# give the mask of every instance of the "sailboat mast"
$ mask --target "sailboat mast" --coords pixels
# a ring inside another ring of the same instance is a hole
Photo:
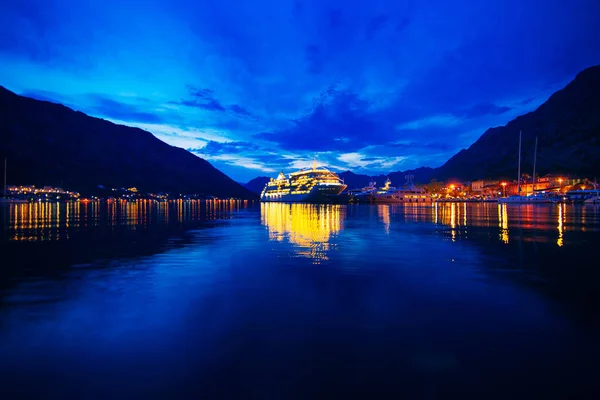
[[[535,194],[536,173],[536,163],[537,151],[538,137],[536,136],[534,151],[533,173],[532,188],[532,194]]]
[[[518,182],[517,180],[518,186],[517,191],[517,195],[520,195],[521,190],[520,186],[521,174],[521,147],[522,131],[520,131],[519,140],[518,160]]]

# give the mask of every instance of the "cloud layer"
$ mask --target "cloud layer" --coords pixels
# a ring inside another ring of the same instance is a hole
[[[594,19],[600,14],[600,3],[593,0],[575,0],[565,4],[536,0],[432,2],[374,0],[351,3],[339,0],[256,1],[252,2],[171,0],[82,2],[65,0],[23,1],[0,4],[0,83],[10,89],[37,98],[60,102],[92,115],[147,129],[168,143],[189,149],[242,182],[256,175],[308,165],[314,157],[333,168],[375,173],[427,165],[435,167],[476,139],[488,127],[503,124],[520,114],[534,109],[584,68],[600,63],[600,27]]]

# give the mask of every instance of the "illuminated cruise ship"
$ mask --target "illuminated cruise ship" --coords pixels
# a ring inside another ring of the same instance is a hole
[[[261,194],[261,201],[266,202],[326,202],[330,200],[330,196],[334,195],[338,195],[347,187],[339,176],[323,167],[317,167],[314,162],[312,169],[305,169],[292,173],[286,176],[281,172],[276,179],[272,178],[266,185]]]

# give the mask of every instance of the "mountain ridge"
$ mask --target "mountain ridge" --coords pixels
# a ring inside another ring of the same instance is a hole
[[[167,192],[181,194],[195,193],[206,196],[233,197],[253,199],[257,196],[237,183],[203,159],[183,149],[165,143],[149,132],[138,128],[121,125],[99,118],[90,116],[61,104],[20,96],[0,85],[0,155],[9,159],[8,180],[16,184],[50,185],[63,187],[84,192],[96,192],[99,186],[119,188],[135,186],[146,192]]]
[[[516,179],[518,158],[519,132],[522,132],[522,172],[532,174],[535,137],[538,139],[536,174],[541,175],[553,173],[579,175],[593,177],[600,176],[600,64],[583,69],[566,86],[552,94],[547,100],[536,109],[515,118],[503,125],[489,128],[474,142],[467,149],[462,149],[451,157],[441,166],[436,168],[422,167],[407,171],[397,171],[375,176],[356,174],[350,171],[339,173],[351,189],[366,186],[371,179],[375,179],[378,185],[382,185],[386,178],[390,177],[393,185],[398,186],[404,183],[404,175],[409,173],[415,176],[414,183],[426,183],[432,179],[443,180],[455,179],[462,181],[493,178]]]
[[[255,193],[260,194],[264,188],[266,184],[271,178],[266,176],[260,176],[255,178],[242,185],[249,190],[250,190]]]
[[[585,69],[577,74],[575,78],[563,88],[554,93],[536,109],[515,118],[503,126],[488,128],[468,149],[463,149],[453,156],[437,170],[435,175],[439,179],[459,178],[468,180],[481,178],[515,176],[517,171],[519,132],[522,132],[522,168],[532,167],[535,138],[538,137],[537,161],[537,172],[542,175],[548,173],[581,174],[597,174],[600,170],[600,113],[596,110],[600,110],[600,64]]]

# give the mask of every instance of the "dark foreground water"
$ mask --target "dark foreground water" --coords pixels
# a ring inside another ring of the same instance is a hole
[[[0,398],[170,398],[279,399],[350,398],[439,399],[452,398],[503,399],[600,398],[600,207],[553,205],[444,204],[431,207],[403,206],[342,206],[190,202],[140,203],[37,204],[3,206],[0,281]]]

